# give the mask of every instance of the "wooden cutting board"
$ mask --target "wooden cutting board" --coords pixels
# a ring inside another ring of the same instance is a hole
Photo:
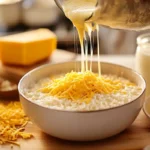
[[[1,75],[8,78],[12,79],[18,82],[22,76],[28,72],[29,71],[35,68],[45,64],[52,63],[57,63],[61,62],[70,61],[74,60],[76,58],[76,54],[74,53],[63,50],[58,50],[60,49],[56,50],[50,58],[34,65],[26,67],[20,66],[6,65],[2,65],[4,64],[0,63],[0,75]]]
[[[123,132],[113,137],[103,140],[91,142],[75,142],[67,141],[55,138],[42,132],[36,125],[32,124],[28,124],[27,128],[26,126],[26,131],[32,133],[34,136],[34,138],[27,140],[21,140],[19,141],[21,145],[20,147],[14,146],[13,145],[13,150],[144,150],[144,147],[150,145],[150,121],[145,115],[142,110],[140,114],[138,117],[132,125],[127,129]],[[0,146],[0,150],[12,150],[10,145],[3,145],[5,146]],[[109,124],[109,125],[111,129],[111,124]],[[148,150],[150,149],[145,149]]]

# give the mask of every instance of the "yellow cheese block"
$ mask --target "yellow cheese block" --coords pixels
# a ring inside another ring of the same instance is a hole
[[[56,48],[57,43],[57,39],[55,34],[49,30],[47,29],[36,29],[38,30],[34,30],[17,34],[3,37],[0,38],[0,51],[1,61],[6,64],[25,65],[30,65],[49,57]]]

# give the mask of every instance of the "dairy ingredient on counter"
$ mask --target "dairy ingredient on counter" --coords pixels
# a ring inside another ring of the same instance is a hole
[[[94,82],[90,84],[90,82],[94,81],[98,82],[99,78],[98,81],[94,76],[93,80],[89,80],[89,83],[85,81],[84,78],[89,78],[89,76],[79,79],[73,76],[72,81],[65,78],[60,79],[60,78],[56,79],[56,83],[54,83],[54,84],[56,88],[53,87],[53,81],[50,80],[50,78],[46,78],[42,79],[36,83],[32,83],[29,88],[23,89],[23,91],[24,95],[30,100],[40,105],[54,109],[62,110],[77,111],[87,111],[100,110],[119,106],[130,102],[136,98],[141,94],[142,89],[138,86],[135,85],[128,80],[120,77],[113,76],[113,75],[109,76],[105,75],[104,77],[104,81],[102,80],[101,88],[100,90],[104,92],[101,92],[97,93],[97,91],[93,92],[95,90],[94,86]],[[65,98],[67,93],[70,97],[69,99]],[[55,96],[50,94],[56,91],[56,92]],[[45,91],[41,90],[46,85],[47,85],[44,90]],[[115,90],[110,88],[116,86]],[[65,80],[64,84],[63,86],[63,82],[59,82]],[[51,83],[52,85],[52,90],[51,87]],[[82,87],[80,87],[81,85],[82,83]],[[56,89],[59,88],[58,91]],[[73,90],[70,89],[73,88]],[[64,98],[61,97],[64,96]],[[100,88],[99,86],[98,89]]]
[[[0,39],[0,53],[2,62],[6,64],[23,65],[31,65],[36,63],[40,61],[49,57],[56,48],[57,42],[57,38],[55,34],[51,31],[47,29],[36,29],[38,30],[34,30],[26,32],[16,34],[2,37]]]
[[[136,57],[136,70],[143,76],[146,81],[147,88],[146,91],[146,96],[150,96],[150,68],[149,70],[150,66],[150,41],[149,43],[150,38],[150,34],[142,34],[144,35],[140,35],[137,39],[138,47],[137,46]]]

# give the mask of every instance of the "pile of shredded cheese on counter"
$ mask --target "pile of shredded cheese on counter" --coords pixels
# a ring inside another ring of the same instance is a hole
[[[66,99],[74,101],[79,100],[79,101],[89,103],[92,99],[94,95],[95,94],[99,93],[100,94],[107,94],[114,93],[123,88],[124,86],[124,84],[118,79],[116,79],[106,78],[102,76],[98,76],[98,75],[94,73],[89,71],[83,72],[75,72],[71,71],[73,72],[68,73],[64,76],[54,79],[49,83],[44,84],[43,86],[40,90],[41,92],[46,93],[52,96],[54,96],[61,99]]]
[[[20,145],[16,142],[18,138],[20,138],[27,139],[32,137],[33,136],[29,133],[23,132],[25,130],[25,126],[26,126],[29,120],[29,119],[25,114],[21,106],[20,102],[11,102],[7,104],[0,103],[0,144],[10,143],[18,145]]]

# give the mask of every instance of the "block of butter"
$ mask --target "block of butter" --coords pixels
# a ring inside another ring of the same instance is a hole
[[[38,30],[34,30],[26,32],[16,34],[2,37],[0,39],[0,51],[1,61],[5,64],[24,65],[30,65],[40,61],[49,57],[56,48],[57,43],[57,39],[55,34],[49,30],[47,29],[36,29]]]

